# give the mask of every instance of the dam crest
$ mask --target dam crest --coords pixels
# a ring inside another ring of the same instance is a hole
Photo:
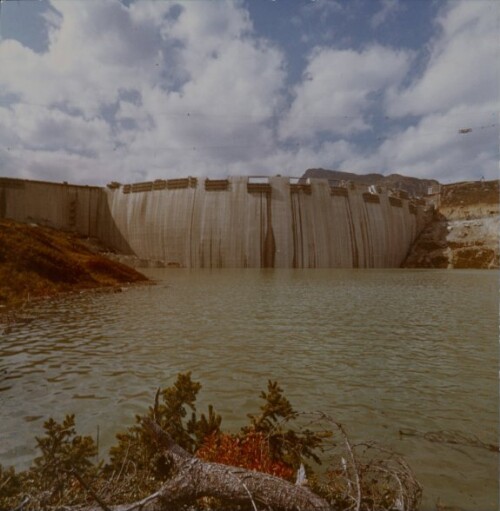
[[[407,193],[351,182],[283,177],[233,176],[226,179],[195,178],[169,179],[130,184],[110,183],[105,187],[87,186],[8,178],[0,178],[0,217],[73,231],[83,236],[98,238],[104,244],[121,253],[164,262],[166,266],[192,268],[365,268],[399,267],[427,220],[428,210],[423,199],[410,198]]]

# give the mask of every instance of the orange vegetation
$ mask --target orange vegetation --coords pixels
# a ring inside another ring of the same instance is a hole
[[[3,219],[0,222],[0,306],[18,305],[28,299],[52,295],[63,292],[113,286],[125,283],[147,281],[146,277],[131,268],[119,263],[111,261],[90,248],[77,235],[33,224],[23,224]]]
[[[281,478],[291,480],[295,472],[292,467],[287,464],[283,461],[278,459],[273,459],[267,437],[261,432],[255,432],[253,431],[242,437],[235,435],[224,433],[213,434],[206,438],[200,449],[196,452],[196,456],[202,460],[259,471],[259,472],[268,473]]]

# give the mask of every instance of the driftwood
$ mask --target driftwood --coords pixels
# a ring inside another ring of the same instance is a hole
[[[467,435],[459,431],[451,430],[446,430],[422,432],[414,429],[407,428],[405,429],[400,429],[399,432],[400,436],[411,436],[420,437],[431,442],[465,446],[469,447],[480,448],[495,452],[500,452],[500,445],[484,442],[474,435]]]
[[[173,511],[184,505],[190,504],[202,497],[215,497],[233,505],[242,504],[250,505],[256,511],[261,508],[277,511],[330,511],[329,503],[304,486],[292,484],[280,478],[271,475],[216,463],[205,462],[193,456],[174,442],[168,434],[149,418],[143,418],[143,424],[153,437],[162,453],[169,459],[175,474],[155,493],[136,503],[109,507],[113,511]],[[101,506],[86,508],[86,511],[94,511],[106,509]]]

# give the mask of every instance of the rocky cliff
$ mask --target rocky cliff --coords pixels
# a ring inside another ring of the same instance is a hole
[[[499,203],[499,180],[483,182],[465,182],[441,186],[441,193],[428,199],[435,202],[434,220],[421,232],[402,267],[410,268],[481,268],[486,269],[499,268],[499,238],[500,226]]]

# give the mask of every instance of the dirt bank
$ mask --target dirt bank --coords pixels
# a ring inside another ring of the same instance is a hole
[[[466,182],[442,186],[440,195],[433,198],[436,206],[433,220],[424,230],[414,244],[403,266],[410,268],[473,268],[488,269],[499,268],[499,239],[500,225],[499,202],[499,180],[483,182]]]
[[[118,286],[127,283],[148,282],[147,278],[133,269],[117,262],[111,261],[94,250],[87,242],[76,235],[33,224],[23,224],[8,220],[0,220],[0,310],[23,303],[30,299],[54,295],[64,292]]]

